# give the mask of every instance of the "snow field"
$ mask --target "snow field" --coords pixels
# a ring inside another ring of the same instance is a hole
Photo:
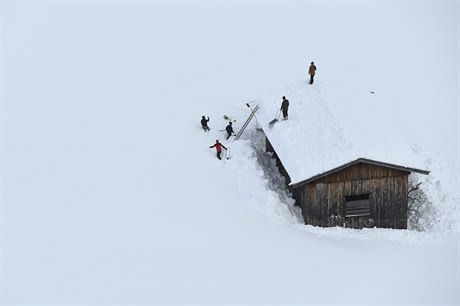
[[[369,303],[376,298],[389,303],[452,301],[456,275],[449,272],[450,266],[440,267],[438,262],[452,262],[455,256],[449,240],[426,245],[409,245],[394,231],[357,231],[338,229],[317,229],[301,225],[288,205],[292,204],[286,196],[270,189],[279,188],[279,182],[272,182],[259,164],[256,150],[262,145],[250,141],[256,133],[252,124],[243,140],[233,143],[221,140],[233,150],[233,159],[219,161],[208,147],[225,133],[217,132],[227,124],[219,115],[229,110],[237,116],[236,131],[249,113],[245,106],[210,105],[190,98],[179,112],[177,105],[186,99],[182,96],[165,97],[165,116],[158,116],[147,98],[136,102],[138,114],[126,113],[124,103],[115,104],[110,113],[103,117],[87,115],[100,112],[97,101],[86,107],[77,108],[63,120],[58,116],[48,116],[49,108],[43,105],[30,124],[38,123],[34,132],[20,133],[21,121],[11,120],[7,124],[17,140],[8,147],[6,169],[8,177],[6,203],[15,203],[4,206],[6,236],[4,240],[4,301],[27,303],[172,303],[317,303],[325,301],[325,290],[332,282],[338,288],[335,295],[328,295],[327,303],[355,302],[348,287],[338,286],[351,279],[367,293],[359,299]],[[198,123],[202,115],[210,115],[212,132],[204,133]],[[435,287],[448,274],[448,286],[419,292],[424,286]],[[375,290],[375,284],[383,285],[397,294],[390,296]],[[382,267],[375,265],[375,258],[393,259]],[[390,276],[402,270],[409,275],[395,280]],[[172,128],[169,115],[176,115],[178,125]],[[79,136],[67,137],[72,128]],[[73,126],[78,119],[85,124]],[[407,268],[408,257],[414,265]],[[354,263],[344,267],[343,261]],[[209,114],[196,109],[211,110]],[[47,125],[38,124],[46,118]],[[60,129],[47,128],[59,125]]]
[[[2,3],[3,40],[2,91],[2,259],[0,304],[258,304],[376,304],[458,304],[458,235],[441,227],[435,239],[428,233],[368,229],[360,231],[339,228],[323,229],[305,226],[297,222],[289,200],[270,162],[256,149],[261,147],[252,126],[242,141],[230,143],[234,158],[218,162],[214,150],[208,148],[218,137],[226,146],[223,114],[236,116],[235,131],[250,113],[239,98],[260,93],[298,75],[285,72],[287,65],[300,67],[293,52],[300,52],[303,62],[308,48],[287,48],[304,36],[297,32],[287,37],[286,24],[303,31],[296,23],[305,17],[302,11],[294,9],[299,18],[276,24],[280,7],[250,5],[249,9],[221,3],[204,7],[161,3],[9,3]],[[458,197],[454,196],[456,173],[445,175],[447,167],[437,167],[433,157],[433,198],[441,197],[446,207],[458,207]],[[322,50],[321,78],[336,73],[336,51],[329,45]],[[333,125],[320,136],[340,144],[341,131]],[[205,135],[198,123],[202,115],[210,115],[212,132]],[[292,121],[279,123],[275,128],[293,126],[302,119],[292,106]],[[282,95],[291,96],[282,91],[274,98],[269,120],[273,119]],[[243,44],[234,33],[236,25],[249,34]],[[306,110],[307,118],[319,126],[324,122]],[[265,44],[251,48],[254,38],[265,39]],[[272,44],[278,32],[285,44]],[[318,107],[320,101],[312,94],[309,103]],[[327,34],[323,28],[313,40],[318,41]],[[287,49],[290,64],[281,56]],[[389,17],[377,11],[386,24]],[[340,6],[336,16],[345,16]],[[242,23],[233,24],[236,15]],[[267,75],[283,76],[270,79]]]

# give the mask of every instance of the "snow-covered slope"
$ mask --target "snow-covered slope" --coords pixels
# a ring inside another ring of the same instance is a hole
[[[437,233],[372,229],[359,231],[339,228],[323,229],[302,225],[272,161],[260,151],[260,136],[252,124],[239,142],[224,141],[225,114],[236,118],[235,128],[239,129],[249,113],[245,103],[249,92],[256,96],[266,91],[255,89],[251,81],[268,72],[255,69],[235,65],[257,36],[272,41],[277,30],[283,38],[286,34],[274,20],[280,17],[277,9],[260,23],[253,21],[262,8],[254,3],[242,14],[240,8],[225,3],[193,5],[141,2],[2,2],[2,78],[1,217],[0,304],[82,305],[101,304],[458,304],[459,281],[458,270],[458,236],[442,227]],[[430,184],[435,204],[440,196],[453,216],[458,202],[452,195],[456,176],[437,164],[436,156],[432,154]],[[233,159],[218,161],[210,146],[218,138],[233,149]],[[238,15],[250,31],[245,44],[239,41],[233,31]],[[287,48],[279,43],[274,52],[279,63],[262,60],[259,66],[280,65],[279,71],[286,71],[286,59],[276,53]],[[198,123],[202,115],[210,115],[212,132],[205,134]],[[241,91],[242,83],[231,82],[241,77],[251,90]],[[251,53],[264,55],[265,44]],[[222,58],[222,51],[229,49],[232,56]],[[293,21],[291,29],[305,30]],[[294,125],[295,105],[290,109]],[[230,77],[222,81],[219,74],[226,74]],[[276,8],[288,9],[283,3]]]
[[[304,81],[265,96],[255,102],[261,107],[258,113],[259,121],[292,180],[291,185],[362,158],[409,168],[423,169],[425,166],[393,124],[392,120],[378,103],[373,94],[366,90],[359,89],[351,84],[345,84],[329,83],[320,81],[311,86]],[[277,111],[280,107],[283,95],[290,101],[288,121],[281,120],[272,126],[268,124],[274,118]]]
[[[257,161],[258,151],[253,147],[251,127],[243,140],[234,143],[223,141],[234,151],[234,159],[218,161],[214,151],[208,148],[216,138],[223,139],[224,121],[221,114],[230,114],[237,119],[236,128],[240,127],[248,111],[244,105],[218,105],[179,95],[161,97],[164,104],[161,117],[146,88],[136,99],[122,99],[124,90],[107,92],[110,107],[98,99],[83,100],[77,97],[63,104],[46,99],[39,92],[45,84],[39,83],[19,100],[19,92],[7,94],[8,101],[19,102],[5,104],[6,119],[4,135],[3,256],[3,302],[8,303],[128,303],[358,303],[352,288],[360,287],[359,302],[371,304],[376,299],[385,303],[450,303],[456,300],[458,281],[456,270],[457,251],[450,237],[437,242],[409,243],[420,240],[419,234],[405,231],[373,230],[361,231],[323,230],[302,226],[288,200],[279,195]],[[210,115],[212,131],[206,135],[199,126],[200,115]],[[64,95],[68,88],[63,87],[57,93]],[[171,117],[176,118],[177,126],[171,126]],[[116,81],[113,88],[123,88]],[[34,102],[40,96],[40,106]],[[337,288],[330,294],[330,286]]]

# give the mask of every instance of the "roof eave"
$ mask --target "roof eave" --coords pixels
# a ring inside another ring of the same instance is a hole
[[[314,181],[323,177],[339,171],[346,168],[359,163],[365,163],[395,169],[411,173],[413,172],[421,174],[428,175],[431,171],[414,168],[396,165],[372,160],[364,158],[358,158],[358,159],[343,165],[322,173],[316,175],[304,180],[300,181],[296,183],[292,183],[288,186],[295,188],[301,185]]]

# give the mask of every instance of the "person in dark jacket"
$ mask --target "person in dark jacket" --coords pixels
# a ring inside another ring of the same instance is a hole
[[[315,73],[316,69],[316,65],[315,67],[314,62],[311,62],[311,64],[309,68],[309,72],[308,72],[310,76],[310,80],[309,84],[313,84],[314,80]]]
[[[210,130],[210,129],[207,124],[209,121],[210,120],[208,116],[206,120],[205,116],[202,116],[201,123],[202,127],[205,132]]]
[[[214,148],[215,146],[217,153],[217,157],[220,161],[221,159],[221,155],[222,149],[223,147],[226,151],[227,149],[224,145],[219,142],[219,140],[216,140],[216,143],[208,148]]]
[[[227,139],[228,140],[232,134],[234,134],[233,128],[232,126],[232,122],[229,122],[229,123],[226,128],[227,134],[228,134]]]
[[[289,103],[289,99],[288,101],[284,95],[282,98],[283,99],[280,110],[283,112],[283,119],[286,120],[288,119],[288,113]]]

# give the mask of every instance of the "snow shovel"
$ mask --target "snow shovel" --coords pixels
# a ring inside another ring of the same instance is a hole
[[[280,110],[278,110],[277,115],[275,117],[275,119],[274,119],[268,123],[271,128],[278,120],[280,115]]]

